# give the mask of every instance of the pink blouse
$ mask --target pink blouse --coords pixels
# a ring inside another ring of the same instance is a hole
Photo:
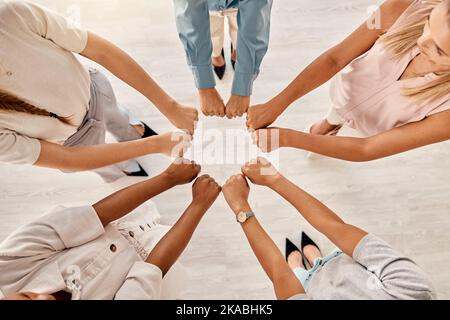
[[[345,121],[347,125],[359,131],[366,136],[372,136],[412,122],[420,121],[433,114],[450,109],[450,93],[446,96],[422,105],[415,103],[402,94],[402,88],[419,86],[437,78],[437,74],[431,73],[422,77],[399,80],[410,63],[421,51],[416,45],[410,52],[399,59],[394,58],[392,53],[386,50],[382,41],[378,40],[370,50],[355,60],[335,77],[331,90],[331,97],[334,109]],[[432,8],[421,1],[415,0],[395,23],[390,32],[410,21],[425,17],[431,12]]]

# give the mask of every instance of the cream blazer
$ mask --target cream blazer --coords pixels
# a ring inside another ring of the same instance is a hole
[[[32,292],[44,294],[51,294],[61,290],[72,293],[72,300],[89,300],[134,299],[142,300],[168,298],[173,299],[178,297],[184,276],[183,270],[176,266],[163,279],[161,270],[157,266],[144,262],[149,253],[171,227],[159,225],[160,216],[153,202],[148,202],[128,216],[104,228],[92,206],[72,208],[58,207],[41,217],[17,230],[0,245],[0,298],[15,292]]]

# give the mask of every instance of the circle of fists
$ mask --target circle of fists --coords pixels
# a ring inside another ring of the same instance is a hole
[[[280,180],[281,176],[277,170],[268,160],[261,158],[246,163],[242,168],[241,173],[230,177],[222,188],[213,178],[208,175],[199,176],[202,167],[193,161],[181,158],[177,158],[162,174],[171,186],[182,185],[190,183],[195,180],[192,189],[193,204],[200,206],[206,212],[213,204],[222,191],[226,201],[232,210],[237,214],[249,208],[248,202],[250,190],[249,181],[256,185],[272,187]]]

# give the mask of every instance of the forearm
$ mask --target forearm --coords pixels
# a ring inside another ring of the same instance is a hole
[[[157,137],[149,137],[151,138],[142,139],[128,142],[88,146],[72,147],[65,147],[44,141],[40,141],[41,145],[41,152],[38,161],[34,164],[37,166],[57,169],[71,171],[84,171],[91,170],[111,165],[149,154],[156,153],[160,153],[159,149]]]
[[[277,246],[261,226],[256,218],[252,218],[242,225],[242,227],[253,251],[265,272],[273,283],[275,292],[278,299],[281,300],[287,299],[300,293],[304,293],[304,290],[300,283],[286,262]]]
[[[208,208],[192,202],[180,219],[178,221],[171,229],[160,241],[152,251],[146,261],[151,264],[158,266],[162,271],[164,276],[166,274],[181,255],[190,241],[197,227]]]
[[[369,147],[369,140],[364,138],[341,137],[333,136],[314,135],[287,129],[281,129],[280,134],[280,146],[296,148],[333,158],[355,162],[362,162],[374,160],[378,158],[371,150]]]
[[[170,189],[176,185],[172,182],[170,178],[164,174],[160,174],[160,175],[143,182],[134,185],[119,191],[100,201],[93,206],[102,222],[105,226],[112,222],[121,218],[134,210],[150,199]]]
[[[287,299],[300,293],[304,293],[304,290],[297,278],[287,264],[280,251],[276,245],[259,223],[256,217],[251,218],[241,225],[251,247],[254,253],[268,277],[272,281],[276,295],[279,300]],[[236,215],[242,212],[251,212],[251,206],[247,203],[243,203],[243,204],[233,209]]]
[[[360,241],[368,233],[358,228],[347,224],[331,210],[318,200],[304,191],[300,188],[285,178],[281,176],[271,187],[276,192],[293,205],[308,222],[317,230],[323,234],[344,252],[350,256],[352,256],[355,248]]]
[[[322,85],[328,81],[342,69],[331,57],[328,53],[324,53],[301,72],[284,90],[271,100],[268,103],[279,109],[280,114],[289,107],[294,102]]]
[[[81,54],[98,63],[107,69],[117,77],[135,89],[146,97],[165,115],[171,113],[175,102],[153,79],[138,63],[125,52],[110,42],[94,34],[90,33],[88,42],[93,46]]]

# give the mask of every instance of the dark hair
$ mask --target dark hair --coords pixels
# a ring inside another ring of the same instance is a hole
[[[49,117],[55,118],[65,124],[72,125],[71,120],[70,122],[70,117],[63,117],[56,114],[48,111],[44,109],[36,107],[26,102],[19,98],[14,95],[0,89],[0,110],[25,113],[33,115]]]

